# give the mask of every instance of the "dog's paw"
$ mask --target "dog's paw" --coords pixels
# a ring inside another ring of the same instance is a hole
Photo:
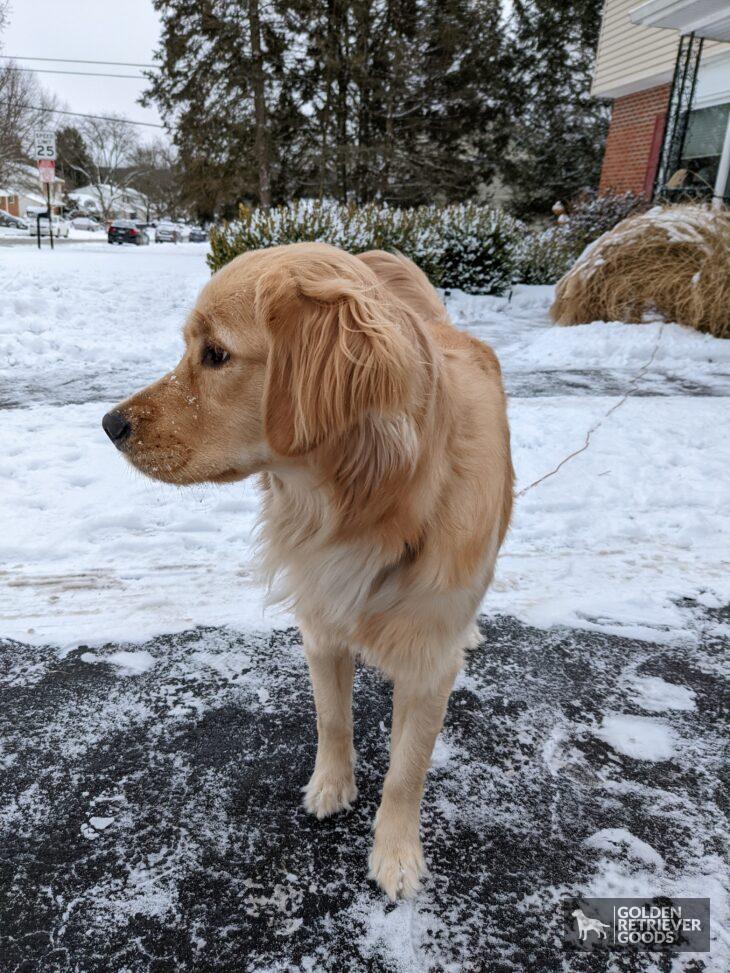
[[[304,798],[303,803],[306,810],[320,819],[324,818],[344,809],[349,810],[357,795],[357,789],[353,774],[337,776],[315,770],[309,782],[303,789]]]
[[[421,880],[426,873],[426,868],[419,836],[411,837],[406,835],[388,834],[381,828],[376,826],[373,846],[369,859],[369,878],[377,882],[380,887],[392,901],[409,898],[416,894],[421,885]]]

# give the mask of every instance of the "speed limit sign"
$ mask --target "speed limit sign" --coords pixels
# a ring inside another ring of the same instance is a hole
[[[36,148],[36,160],[56,160],[56,147],[55,132],[51,130],[38,131],[35,138]]]

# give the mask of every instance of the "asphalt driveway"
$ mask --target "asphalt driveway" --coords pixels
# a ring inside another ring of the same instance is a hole
[[[705,624],[730,621],[730,614],[691,606],[696,625],[691,643],[661,645],[571,629],[536,630],[505,617],[482,621],[483,637],[455,691],[427,784],[424,810],[425,850],[432,874],[416,901],[391,906],[365,877],[371,825],[386,764],[390,690],[372,671],[360,668],[355,686],[359,800],[350,813],[320,822],[307,816],[299,803],[315,751],[314,712],[297,631],[247,637],[222,629],[199,629],[139,644],[67,653],[8,641],[0,643],[0,970],[46,973],[184,973],[262,971],[442,971],[486,973],[561,971],[720,970],[726,947],[716,938],[711,953],[666,958],[646,953],[579,952],[566,939],[566,915],[585,895],[672,891],[722,898],[723,794],[719,784],[723,747],[720,665],[728,644],[703,634]]]

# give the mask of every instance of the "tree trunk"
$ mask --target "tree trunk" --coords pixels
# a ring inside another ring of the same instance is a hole
[[[343,36],[339,53],[339,60],[337,76],[337,149],[339,190],[342,203],[347,202],[348,186],[348,86],[347,53],[344,49],[345,40]],[[342,30],[344,35],[345,27],[343,22]]]
[[[261,45],[261,33],[259,0],[248,0],[248,9],[252,63],[252,83],[254,98],[255,124],[255,147],[258,166],[259,200],[261,207],[268,208],[271,203],[270,178],[269,141],[268,122],[265,95],[265,83]]]
[[[371,142],[372,82],[370,58],[370,46],[372,42],[373,20],[372,5],[369,0],[365,0],[356,6],[357,42],[357,50],[355,63],[357,83],[357,137],[354,148],[355,155],[354,176],[356,198],[359,204],[369,201],[373,195],[370,176],[371,156],[372,147]]]
[[[335,18],[334,14],[335,0],[326,0],[326,18],[324,28],[324,47],[322,65],[322,81],[324,92],[324,103],[320,118],[320,124],[321,144],[319,156],[319,167],[320,181],[319,192],[320,198],[324,198],[331,190],[331,184],[330,162],[332,143],[336,144],[336,138],[331,135],[333,111],[333,80],[336,55]]]
[[[348,186],[348,95],[349,73],[347,41],[348,21],[348,6],[345,0],[333,0],[330,28],[330,68],[332,72],[334,84],[334,141],[336,178],[335,176],[336,193],[341,202],[347,202]]]

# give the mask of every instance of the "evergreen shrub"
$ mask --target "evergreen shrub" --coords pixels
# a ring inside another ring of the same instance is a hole
[[[651,205],[645,196],[631,193],[598,195],[593,191],[586,191],[568,206],[566,222],[554,224],[545,230],[533,232],[526,237],[520,261],[518,276],[521,283],[532,284],[548,284],[555,283],[566,274],[588,245],[610,230],[627,217],[644,212]]]
[[[523,224],[505,212],[477,203],[425,206],[403,209],[377,203],[358,205],[327,201],[300,200],[267,210],[242,206],[237,220],[214,228],[211,232],[211,252],[207,260],[212,271],[216,271],[235,257],[250,250],[304,241],[326,242],[354,253],[375,249],[399,252],[412,260],[424,271],[435,286],[461,289],[469,293],[502,294],[518,279],[525,242],[526,230]]]
[[[403,209],[379,203],[342,204],[329,200],[300,200],[268,209],[241,207],[238,220],[215,227],[211,232],[211,252],[207,261],[214,272],[235,257],[250,250],[304,241],[326,242],[356,254],[373,249],[397,251],[414,261],[436,286],[476,294],[505,294],[514,283],[541,284],[556,283],[570,268],[588,245],[628,216],[642,212],[649,205],[644,197],[630,194],[600,196],[586,192],[568,207],[568,221],[530,232],[523,223],[501,210],[475,202]]]

